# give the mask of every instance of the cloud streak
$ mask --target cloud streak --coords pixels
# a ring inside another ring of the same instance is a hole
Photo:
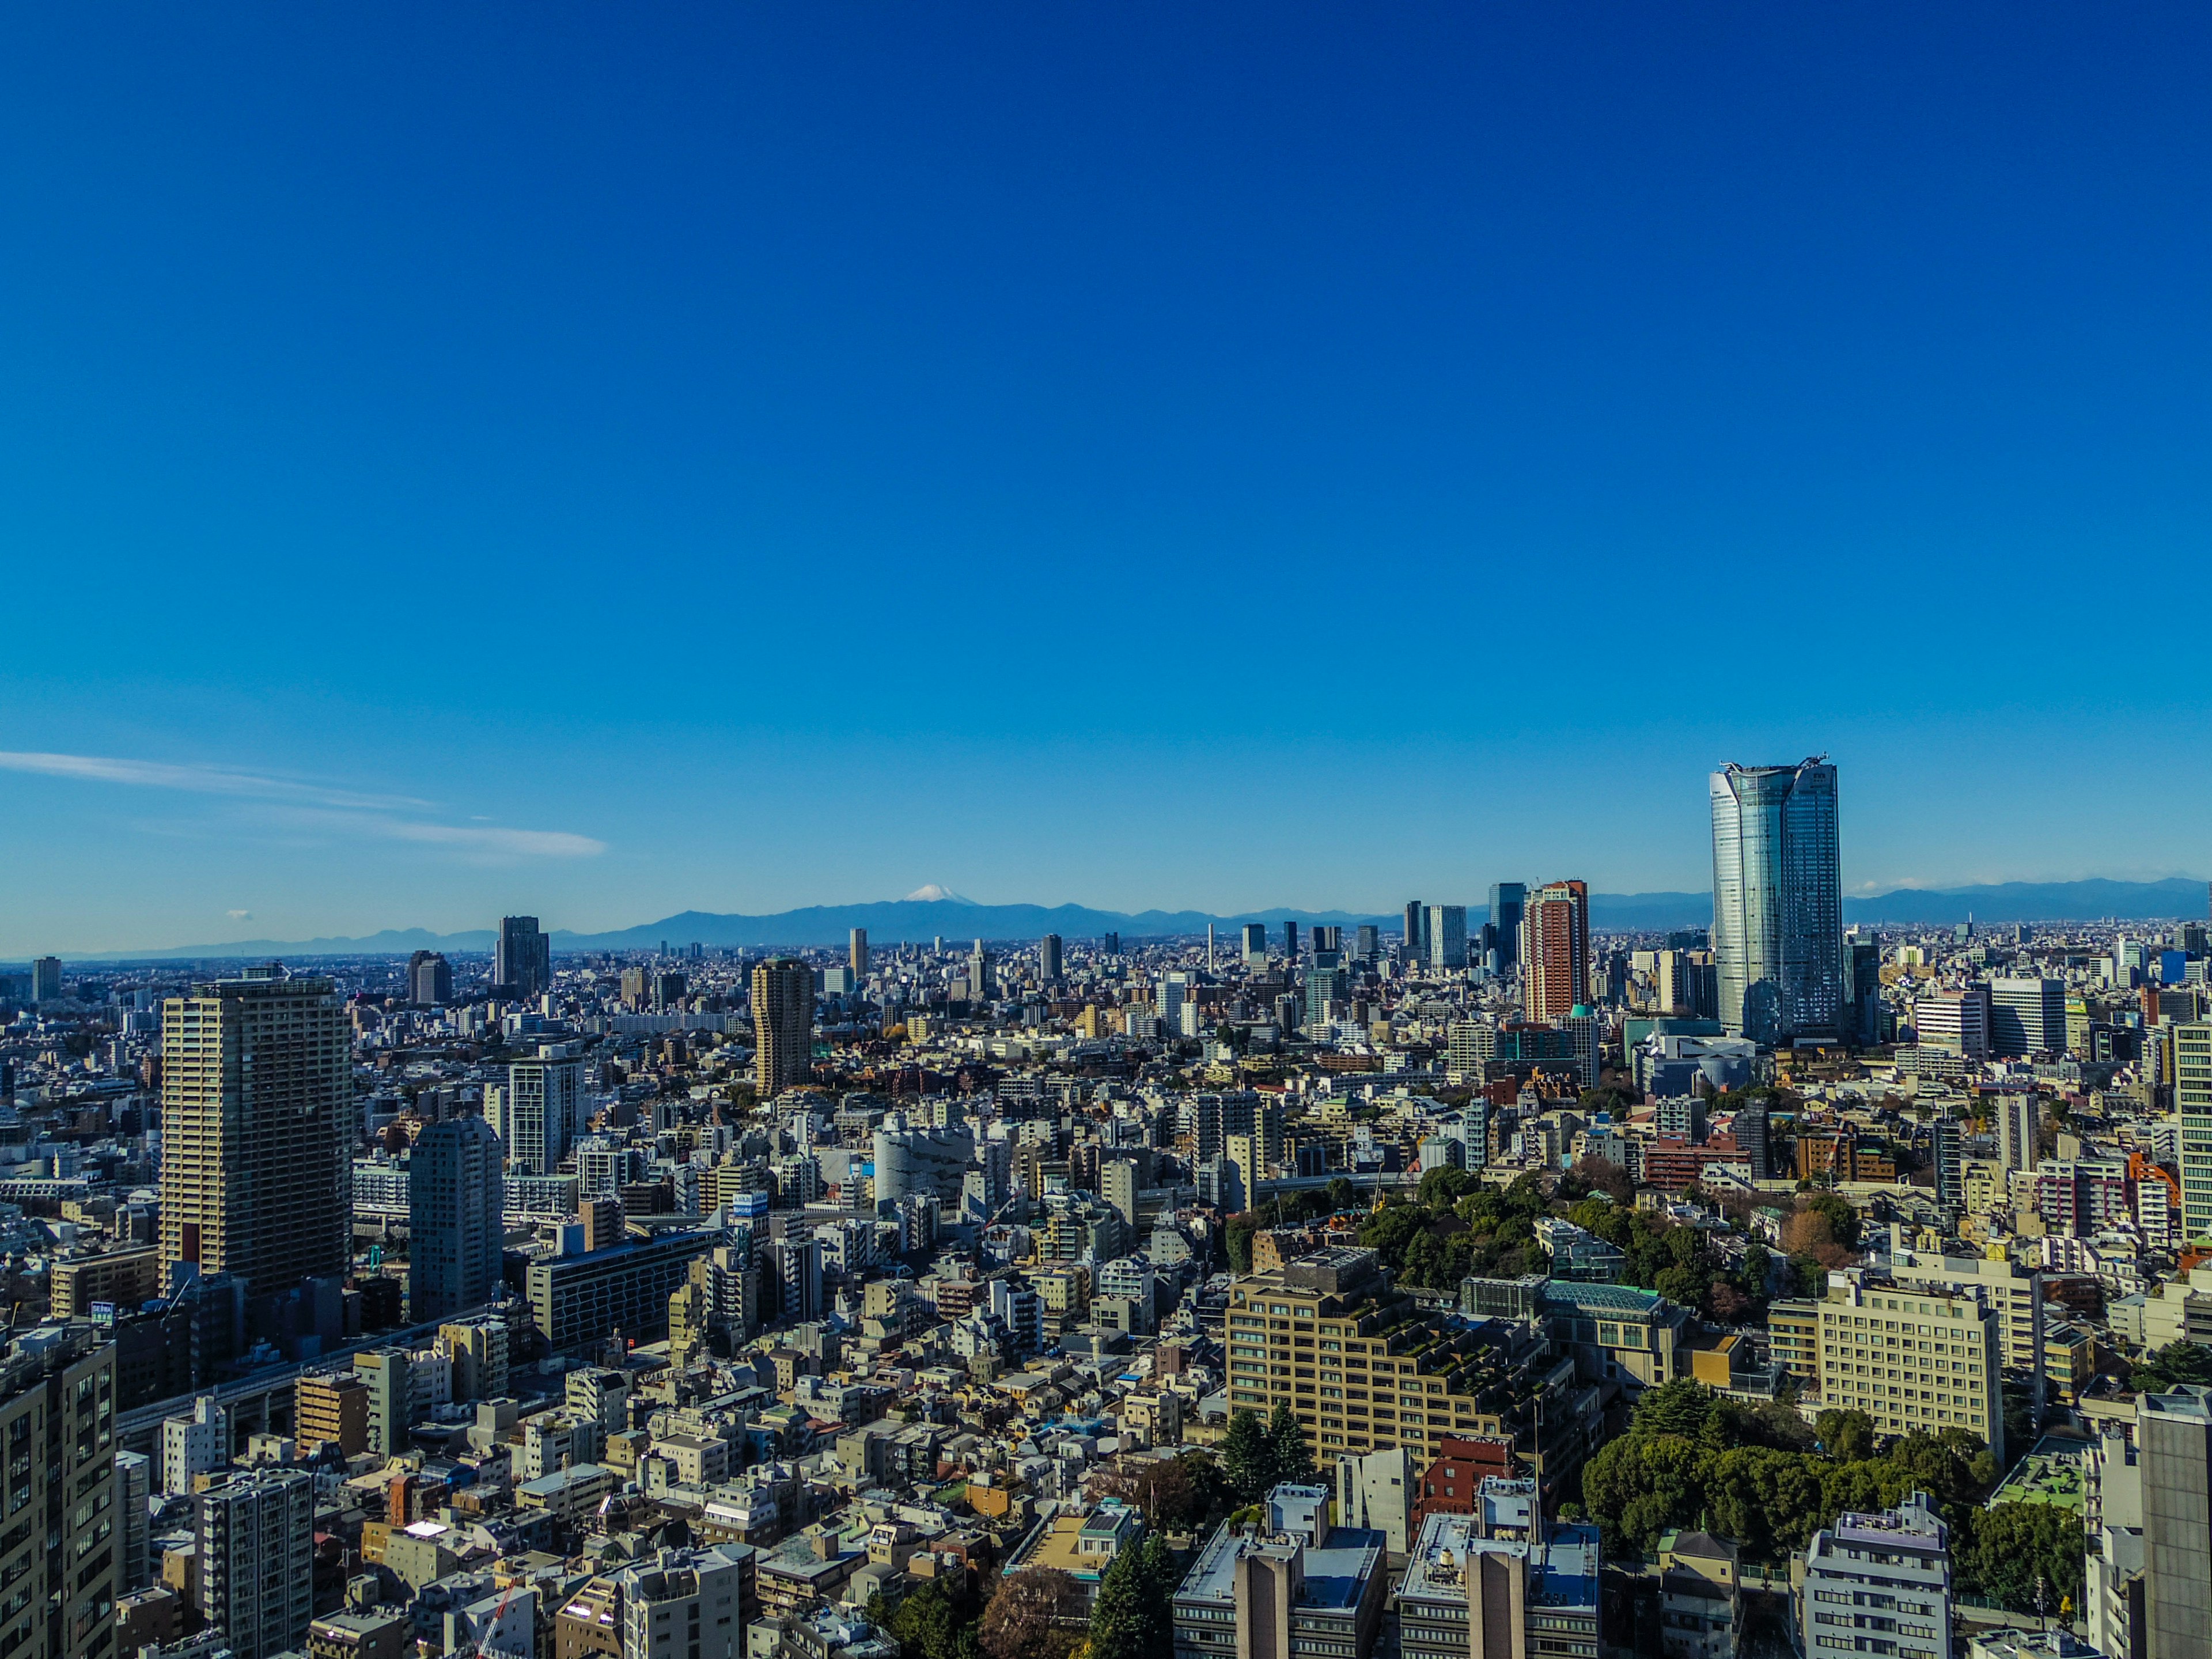
[[[228,768],[33,751],[0,751],[0,769],[76,781],[258,801],[283,809],[285,817],[363,836],[446,848],[479,858],[574,858],[594,856],[606,850],[605,842],[567,831],[504,828],[476,821],[465,826],[442,823],[424,815],[435,811],[437,804],[411,797],[363,793],[314,782]]]

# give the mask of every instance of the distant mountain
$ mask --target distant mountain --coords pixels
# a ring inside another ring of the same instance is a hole
[[[2176,878],[2149,883],[2122,882],[2095,878],[2059,883],[2009,883],[1945,889],[1903,889],[1872,897],[1845,901],[1846,921],[1952,926],[1972,919],[1978,922],[2134,921],[2203,917],[2208,914],[2208,887],[2203,880]]]
[[[602,933],[553,933],[556,951],[627,951],[696,943],[721,948],[842,945],[853,927],[864,927],[878,945],[930,939],[1030,939],[1052,932],[1073,941],[1116,933],[1128,939],[1202,934],[1211,922],[1226,945],[1242,922],[1262,921],[1278,940],[1285,921],[1354,927],[1369,923],[1396,933],[1403,915],[1277,908],[1219,915],[1189,910],[1119,913],[1073,905],[979,904],[948,894],[945,896],[807,908],[762,916],[686,911],[637,927]],[[2179,877],[2149,884],[2102,880],[1907,890],[1844,901],[1845,921],[1939,926],[1965,922],[2139,921],[2207,915],[2207,884]],[[411,927],[368,935],[292,941],[249,940],[110,954],[97,960],[223,959],[288,957],[405,955],[418,948],[468,954],[489,951],[495,936],[489,929],[441,934]],[[1710,893],[1654,892],[1591,896],[1591,924],[1595,931],[1656,933],[1711,926]],[[1469,927],[1479,927],[1487,915],[1483,906],[1468,907]]]

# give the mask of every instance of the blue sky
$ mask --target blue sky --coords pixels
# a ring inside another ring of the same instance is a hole
[[[1217,908],[1476,899],[1493,878],[1583,876],[1605,891],[1706,885],[1705,773],[1719,760],[1838,759],[1851,885],[2200,872],[2212,781],[2193,598],[2207,524],[2212,14],[2189,7],[853,7],[29,8],[0,26],[0,951],[76,951],[540,915],[564,927],[893,896],[933,880],[981,900]]]

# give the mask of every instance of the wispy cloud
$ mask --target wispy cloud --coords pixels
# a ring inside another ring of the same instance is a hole
[[[465,825],[441,822],[434,817],[437,804],[412,797],[367,793],[304,780],[221,767],[42,752],[0,750],[0,769],[99,783],[247,799],[267,803],[294,823],[304,822],[336,832],[449,848],[480,858],[573,858],[593,856],[606,850],[604,842],[567,831],[504,828],[487,823],[480,815]]]

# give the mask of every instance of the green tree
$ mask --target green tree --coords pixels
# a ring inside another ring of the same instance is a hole
[[[1314,1465],[1304,1428],[1286,1404],[1277,1404],[1267,1430],[1267,1461],[1272,1477],[1269,1486],[1288,1481],[1306,1482],[1313,1479]]]
[[[1243,1212],[1231,1217],[1225,1224],[1224,1233],[1230,1266],[1232,1272],[1239,1275],[1251,1273],[1255,1236],[1260,1229],[1260,1218],[1251,1212]]]
[[[1057,1568],[1033,1567],[1002,1578],[982,1613],[978,1640],[983,1659],[1068,1659],[1082,1638],[1060,1620],[1079,1615],[1081,1602],[1071,1576]]]
[[[980,1611],[972,1591],[948,1587],[950,1581],[928,1581],[904,1598],[889,1620],[888,1632],[901,1647],[902,1659],[981,1659],[978,1632]]]
[[[1117,1555],[1102,1579],[1093,1608],[1090,1638],[1091,1659],[1173,1659],[1173,1635],[1170,1599],[1176,1585],[1164,1539],[1152,1533],[1135,1549],[1126,1549]]]
[[[2062,1597],[2081,1603],[2085,1577],[2085,1532],[2077,1518],[2049,1504],[2008,1503],[1986,1510],[1967,1507],[1954,1517],[1953,1559],[1960,1589],[1990,1597],[2014,1612],[2035,1612],[2039,1579],[2041,1583],[2045,1612],[2057,1613]]]
[[[2136,1392],[2165,1393],[2187,1384],[2212,1385],[2212,1348],[2185,1339],[2163,1347],[2131,1367],[2130,1385]]]
[[[1644,1437],[1674,1434],[1695,1439],[1716,1413],[1719,1398],[1694,1378],[1682,1377],[1646,1390],[1637,1405],[1632,1421],[1632,1434]]]
[[[1221,1444],[1221,1466],[1233,1502],[1247,1504],[1265,1493],[1271,1483],[1273,1450],[1267,1431],[1256,1413],[1249,1408],[1240,1408],[1234,1413]]]
[[[1831,1457],[1840,1462],[1853,1462],[1870,1456],[1873,1449],[1873,1425],[1871,1417],[1862,1412],[1846,1409],[1832,1409],[1820,1413],[1815,1419],[1814,1430],[1822,1447]]]

